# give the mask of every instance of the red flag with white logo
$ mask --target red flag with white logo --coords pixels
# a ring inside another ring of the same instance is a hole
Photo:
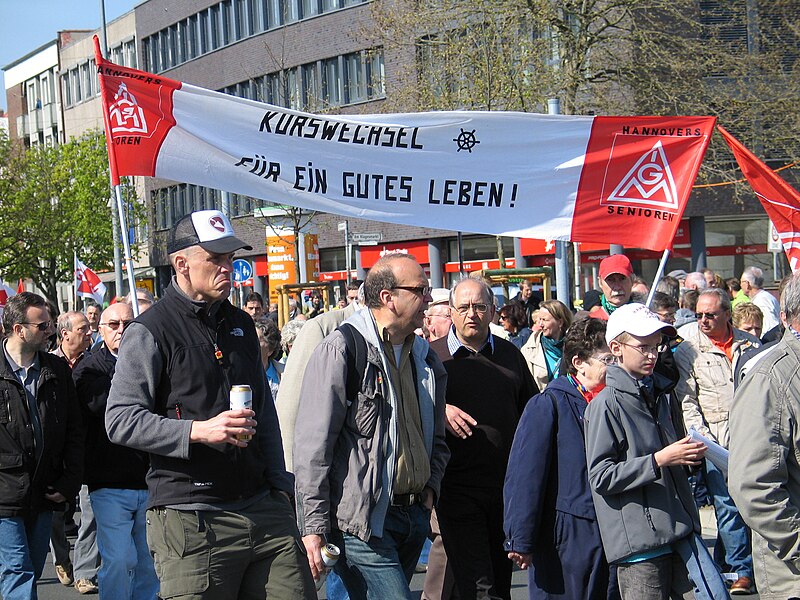
[[[587,158],[579,187],[572,228],[572,240],[617,243],[625,246],[662,250],[670,248],[690,195],[692,187],[711,137],[715,119],[708,117],[603,117],[595,120],[586,153]]]
[[[793,273],[800,269],[800,193],[791,186],[751,152],[733,136],[719,125],[717,128],[731,149],[743,173],[778,232]]]
[[[79,297],[92,298],[101,305],[106,292],[106,287],[102,282],[96,273],[76,258],[76,269],[75,273],[76,281],[76,292]]]

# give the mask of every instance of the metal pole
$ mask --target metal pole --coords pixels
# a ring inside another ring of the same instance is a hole
[[[556,289],[557,299],[566,305],[570,307],[569,280],[568,247],[568,242],[557,240],[555,243],[555,265]],[[548,114],[552,115],[556,115],[560,114],[560,98],[551,98],[547,100],[548,106]]]
[[[515,264],[515,268],[519,269],[527,267],[527,262],[522,252],[521,243],[521,238],[516,238],[516,236],[513,240],[514,248]]]
[[[124,289],[122,265],[122,258],[118,234],[119,229],[119,221],[116,212],[112,210],[113,245],[115,278],[116,295],[119,296],[123,295]],[[100,34],[104,57],[108,58],[108,52],[105,5],[104,0],[100,0],[101,25]],[[122,236],[126,238],[126,231],[121,231]],[[111,188],[115,187],[111,181]],[[113,204],[113,195],[110,202]]]
[[[665,249],[663,252],[662,257],[660,262],[646,301],[646,306],[649,307],[652,301],[654,295],[656,291],[656,287],[660,280],[663,275],[667,261],[669,257],[670,253],[669,249]]]
[[[127,235],[123,235],[122,238],[124,248],[126,265],[128,273],[128,280],[131,293],[131,304],[135,318],[139,315],[139,310],[137,294],[135,292],[136,287],[135,282],[135,275],[129,240]],[[117,208],[121,231],[126,232],[127,229],[120,185],[114,186]]]
[[[581,288],[581,257],[580,244],[573,241],[574,274],[574,301],[578,300],[582,297]]]
[[[351,281],[352,259],[352,252],[350,240],[349,229],[349,223],[346,219],[345,222],[344,234],[345,240],[345,250],[346,254],[345,258],[346,274],[346,282],[348,286]]]
[[[465,273],[464,269],[463,256],[463,235],[461,231],[458,231],[457,234],[458,259],[459,265],[459,275],[463,278]]]

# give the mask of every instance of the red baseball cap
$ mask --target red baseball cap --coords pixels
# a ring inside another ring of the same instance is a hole
[[[610,275],[616,273],[629,277],[633,276],[633,271],[631,263],[627,256],[620,254],[616,254],[608,257],[601,261],[599,269],[599,275],[600,279],[604,280]]]

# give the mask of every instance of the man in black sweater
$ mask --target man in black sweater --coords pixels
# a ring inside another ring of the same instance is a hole
[[[447,400],[447,442],[452,454],[445,472],[437,511],[445,549],[453,569],[457,588],[462,599],[489,598],[510,598],[512,564],[503,550],[503,483],[513,437],[525,404],[538,390],[520,352],[510,342],[491,336],[489,327],[494,311],[492,291],[482,280],[465,278],[454,286],[450,298],[453,326],[448,335],[430,344],[441,359],[448,373]]]

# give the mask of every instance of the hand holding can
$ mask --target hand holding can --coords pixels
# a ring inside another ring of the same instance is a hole
[[[252,410],[252,391],[250,386],[245,384],[241,384],[237,385],[232,385],[230,392],[230,409],[232,410],[245,409]],[[248,434],[240,434],[235,437],[242,441],[248,441],[252,439],[252,435]]]

